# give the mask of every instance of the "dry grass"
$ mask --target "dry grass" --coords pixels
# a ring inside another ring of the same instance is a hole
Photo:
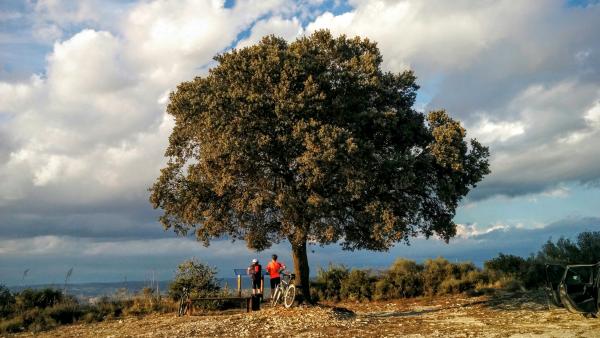
[[[405,336],[410,337],[600,337],[600,319],[587,319],[580,315],[568,313],[563,309],[548,309],[545,299],[540,292],[532,295],[521,293],[498,293],[491,296],[470,297],[460,296],[408,299],[394,301],[355,303],[323,304],[312,307],[298,307],[287,310],[282,308],[268,308],[252,313],[229,313],[177,318],[172,314],[147,316],[142,318],[133,317],[100,323],[71,325],[43,333],[39,337],[201,337],[215,336],[236,337],[277,337],[286,336],[309,337],[387,337]]]

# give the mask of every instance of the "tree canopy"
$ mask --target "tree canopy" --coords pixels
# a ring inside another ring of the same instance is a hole
[[[600,231],[587,231],[578,234],[575,241],[570,240],[569,238],[561,237],[555,243],[549,240],[544,244],[538,254],[539,259],[547,263],[566,264],[594,264],[600,261]]]
[[[489,172],[488,149],[474,140],[467,141],[465,129],[442,110],[423,114],[412,109],[418,88],[413,72],[392,73],[381,70],[382,57],[375,43],[363,38],[334,37],[327,31],[319,31],[290,43],[276,36],[268,36],[255,45],[216,56],[217,65],[204,76],[180,84],[171,95],[167,111],[175,120],[166,155],[168,163],[151,189],[151,203],[165,212],[160,219],[164,227],[184,235],[193,229],[198,240],[208,245],[212,238],[244,239],[250,249],[263,250],[284,239],[291,243],[297,273],[303,286],[308,286],[307,242],[323,244],[340,243],[344,249],[386,250],[396,243],[420,234],[426,237],[436,235],[447,241],[457,232],[452,220],[459,201]]]

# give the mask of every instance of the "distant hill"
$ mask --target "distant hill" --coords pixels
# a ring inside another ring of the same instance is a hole
[[[67,286],[67,293],[81,299],[87,299],[95,297],[108,296],[114,295],[118,292],[125,290],[127,294],[134,294],[139,293],[144,287],[151,287],[150,281],[124,281],[122,282],[105,282],[83,283],[69,283]],[[64,284],[37,284],[35,285],[9,286],[9,289],[14,292],[19,292],[28,288],[36,289],[49,288],[64,289]],[[219,280],[221,287],[227,287],[230,289],[236,289],[237,285],[237,278],[220,278]],[[166,294],[171,281],[158,281],[158,287],[161,294]],[[246,289],[250,287],[249,278],[242,278],[242,288]],[[268,279],[267,277],[265,288],[268,289]],[[156,288],[156,281],[153,286]]]

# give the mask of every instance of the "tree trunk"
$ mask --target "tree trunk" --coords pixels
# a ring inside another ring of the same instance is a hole
[[[294,264],[294,268],[296,276],[296,280],[295,281],[298,291],[300,291],[300,301],[308,303],[312,302],[310,295],[309,272],[309,267],[307,253],[306,240],[300,244],[292,244],[292,253]]]

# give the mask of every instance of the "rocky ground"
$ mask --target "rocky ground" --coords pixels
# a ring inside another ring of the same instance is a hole
[[[565,309],[549,308],[542,293],[529,294],[521,293],[500,293],[493,296],[468,297],[464,296],[413,299],[384,302],[326,304],[312,307],[297,307],[290,309],[264,307],[261,311],[250,313],[230,313],[177,317],[173,314],[154,315],[138,318],[134,317],[92,324],[81,324],[63,327],[37,335],[43,337],[205,337],[213,336],[232,337],[278,337],[285,336],[308,337],[529,337],[600,337],[600,319],[588,319],[580,315],[568,313]]]

